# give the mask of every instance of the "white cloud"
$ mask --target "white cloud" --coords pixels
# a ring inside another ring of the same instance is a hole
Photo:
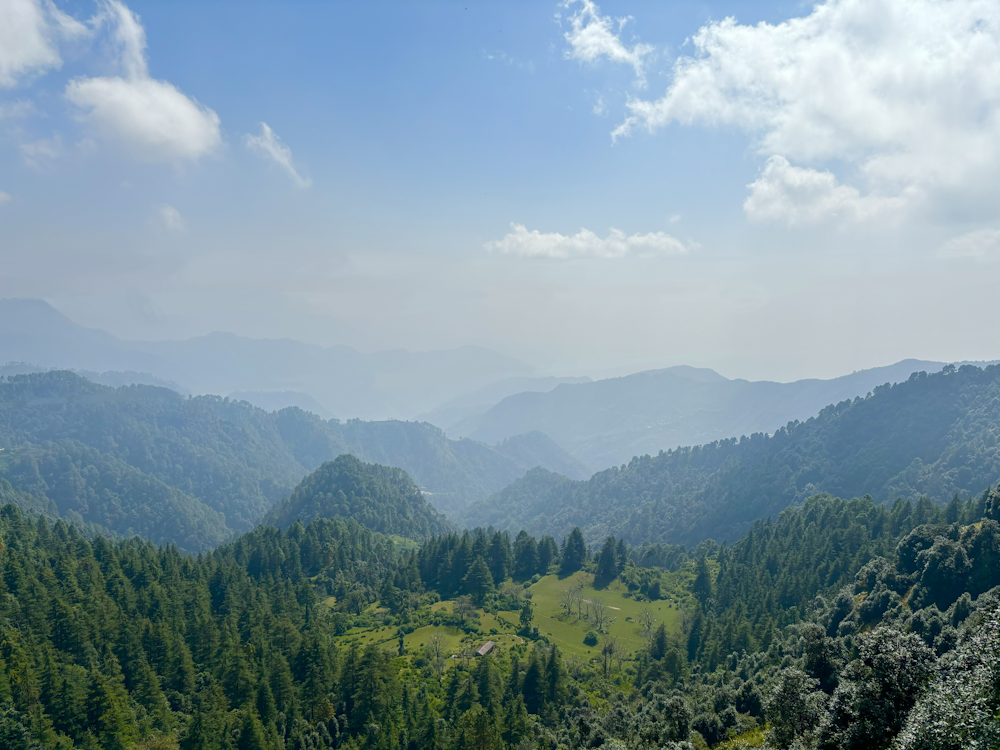
[[[9,193],[0,190],[0,206],[10,201],[11,197]]]
[[[86,35],[89,31],[84,25],[62,12],[49,0],[3,0],[0,4],[0,87],[7,88],[14,87],[27,78],[61,66],[62,62],[58,47],[60,41]]]
[[[118,0],[108,0],[106,21],[114,24],[113,38],[118,50],[123,77],[74,78],[66,87],[66,98],[85,112],[81,116],[109,140],[122,143],[138,157],[147,161],[195,160],[216,150],[221,144],[220,121],[216,113],[184,94],[171,83],[150,78],[145,55],[146,41],[144,30],[137,16]]]
[[[35,111],[32,103],[28,101],[18,101],[16,102],[6,103],[0,104],[0,120],[7,119],[17,119],[26,117]]]
[[[965,258],[988,259],[1000,258],[1000,230],[992,229],[982,229],[958,236],[944,243],[938,250],[938,256],[945,258]]]
[[[634,69],[638,85],[643,87],[646,81],[645,77],[644,58],[654,51],[653,46],[636,42],[630,49],[621,39],[621,32],[630,17],[614,19],[609,16],[601,16],[599,7],[591,0],[567,0],[564,5],[568,8],[580,2],[580,6],[569,19],[571,30],[565,33],[564,37],[569,46],[565,53],[566,58],[591,63],[606,58],[614,62],[626,64]]]
[[[855,187],[840,184],[832,172],[792,166],[783,156],[773,156],[767,160],[759,178],[748,186],[750,193],[744,203],[744,211],[748,218],[757,222],[780,221],[792,226],[814,224],[826,221],[842,221],[857,223],[889,217],[896,219],[906,203],[903,196],[889,197],[874,195],[862,196]]]
[[[308,188],[311,184],[311,179],[302,177],[295,166],[291,151],[265,122],[261,122],[261,135],[247,135],[245,141],[248,148],[261,155],[270,159],[283,168],[300,188]]]
[[[640,126],[651,132],[675,122],[682,125],[735,126],[755,135],[758,153],[797,162],[806,172],[794,173],[783,167],[785,177],[813,187],[799,190],[762,213],[772,220],[792,221],[827,211],[854,220],[871,216],[875,206],[886,207],[883,198],[895,197],[912,210],[1000,189],[1000,4],[993,0],[826,0],[805,17],[776,24],[740,25],[733,17],[706,25],[692,39],[696,54],[676,60],[671,83],[663,97],[654,101],[631,99],[629,118],[613,132],[615,137],[627,135]],[[832,160],[841,160],[855,173],[863,190],[830,182],[826,172],[813,172]],[[752,194],[747,205],[755,211],[768,185],[758,183],[759,196]]]
[[[174,207],[168,204],[163,204],[158,211],[158,215],[164,227],[173,231],[182,231],[186,228],[186,224],[180,212]]]
[[[565,235],[558,233],[543,233],[537,230],[528,231],[524,224],[512,223],[510,232],[501,239],[485,243],[486,251],[529,257],[557,259],[588,258],[618,258],[633,254],[645,256],[654,255],[673,255],[686,253],[697,244],[684,242],[663,232],[627,235],[620,230],[611,229],[607,237],[601,238],[591,230],[583,229],[573,235]]]
[[[20,144],[20,150],[23,160],[27,165],[36,169],[41,169],[47,166],[61,154],[63,150],[62,138],[58,134],[50,138]]]

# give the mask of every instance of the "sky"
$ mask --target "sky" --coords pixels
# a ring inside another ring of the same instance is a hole
[[[184,338],[218,330],[375,350],[487,346],[533,363],[541,374],[600,376],[679,364],[712,367],[729,377],[781,380],[833,376],[910,357],[950,361],[1000,359],[1000,84],[1000,4],[993,0],[829,0],[814,5],[795,2],[432,2],[388,3],[0,0],[0,297],[43,298],[78,322],[135,339]]]

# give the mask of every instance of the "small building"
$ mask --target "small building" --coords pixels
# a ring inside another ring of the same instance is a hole
[[[494,641],[488,641],[479,648],[476,652],[476,656],[484,656],[492,652],[496,645]]]

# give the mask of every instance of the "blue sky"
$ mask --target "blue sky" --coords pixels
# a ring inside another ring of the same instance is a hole
[[[997,358],[1000,328],[993,303],[1000,265],[1000,11],[995,1],[847,0],[820,3],[389,3],[57,2],[0,0],[0,296],[43,297],[78,321],[133,338],[187,337],[215,330],[358,346],[427,349],[476,343],[525,358],[547,373],[596,375],[681,363],[714,367],[731,376],[784,379],[834,375],[911,356],[941,359]]]

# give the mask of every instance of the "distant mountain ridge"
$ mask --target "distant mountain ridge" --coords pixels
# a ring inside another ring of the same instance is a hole
[[[105,528],[119,535],[139,534],[161,543],[171,542],[186,550],[207,549],[229,539],[236,532],[248,530],[311,471],[344,453],[406,470],[441,509],[457,510],[500,489],[538,464],[583,476],[582,467],[543,435],[527,435],[493,447],[470,440],[451,441],[433,425],[408,422],[327,421],[294,407],[270,413],[244,402],[213,396],[183,397],[169,389],[139,384],[115,388],[99,385],[66,370],[0,377],[0,477],[9,483],[19,506]]]
[[[507,377],[529,375],[531,366],[487,348],[468,346],[443,351],[421,352],[390,350],[366,354],[347,346],[320,346],[284,339],[255,339],[217,332],[183,341],[124,341],[105,331],[79,326],[43,300],[0,299],[0,362],[29,362],[47,369],[143,372],[179,384],[182,389],[199,394],[223,394],[238,391],[296,391],[309,394],[337,417],[373,419],[410,418],[435,407],[459,393],[471,391]]]
[[[680,366],[580,384],[561,384],[546,393],[522,393],[509,396],[484,414],[461,421],[449,433],[494,443],[512,435],[533,431],[543,432],[594,471],[628,462],[635,456],[761,432],[772,433],[790,421],[807,419],[828,405],[867,394],[879,384],[905,381],[915,371],[938,372],[946,363],[906,359],[893,365],[865,370],[830,380],[803,380],[787,383],[728,379],[709,369]]]
[[[744,534],[754,520],[776,515],[782,510],[822,491],[845,499],[870,494],[879,502],[926,496],[943,503],[957,493],[967,495],[984,491],[1000,474],[1000,364],[983,369],[968,365],[957,369],[950,365],[937,374],[915,373],[903,383],[876,387],[871,395],[829,406],[806,422],[792,422],[769,436],[763,433],[635,458],[625,466],[610,468],[581,483],[538,468],[494,496],[467,509],[456,519],[470,527],[487,526],[559,538],[578,525],[592,543],[612,534],[634,544],[646,541],[695,544],[707,538],[732,541]]]
[[[472,418],[482,415],[499,402],[509,396],[526,392],[547,392],[564,383],[578,383],[593,382],[589,377],[551,377],[512,377],[503,379],[454,398],[432,410],[417,416],[415,420],[429,422],[456,436],[455,427]]]

